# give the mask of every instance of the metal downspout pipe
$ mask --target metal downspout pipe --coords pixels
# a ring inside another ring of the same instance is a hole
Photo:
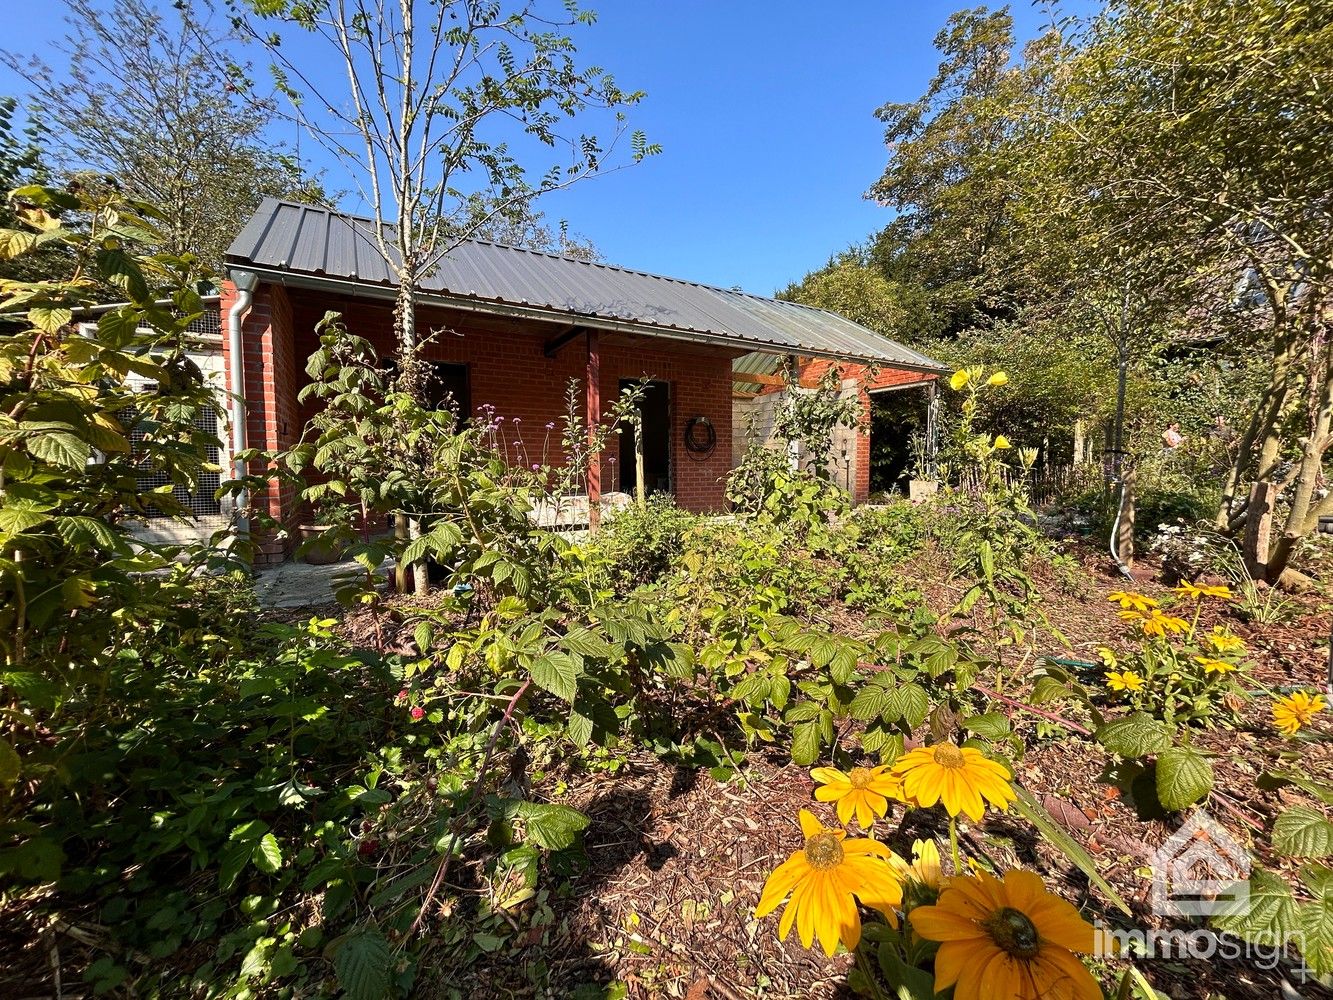
[[[228,339],[231,439],[232,472],[234,479],[242,479],[248,474],[247,463],[235,457],[248,449],[247,438],[242,323],[252,304],[254,292],[258,284],[258,277],[253,271],[233,270],[229,275],[237,290],[237,296],[228,313]],[[235,520],[238,539],[249,534],[249,518],[239,514]],[[238,512],[249,507],[249,490],[241,490],[235,496],[235,506]]]

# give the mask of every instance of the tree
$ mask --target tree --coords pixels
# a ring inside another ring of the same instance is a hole
[[[553,228],[546,220],[545,214],[523,204],[516,215],[494,215],[487,219],[485,211],[481,212],[483,220],[471,233],[471,237],[504,245],[560,255],[587,262],[601,262],[605,257],[591,239],[569,230],[567,221],[562,220]]]
[[[1066,69],[1057,139],[1070,152],[1065,161],[1072,187],[1127,234],[1170,234],[1174,253],[1215,275],[1230,270],[1233,312],[1244,312],[1257,322],[1238,347],[1265,351],[1270,375],[1245,422],[1234,463],[1226,478],[1216,525],[1226,531],[1246,525],[1247,558],[1253,573],[1275,581],[1285,568],[1297,541],[1314,529],[1321,514],[1333,513],[1333,494],[1316,499],[1333,435],[1333,360],[1324,345],[1329,315],[1328,295],[1333,276],[1333,194],[1321,152],[1333,127],[1333,68],[1323,54],[1333,39],[1333,9],[1301,0],[1268,0],[1244,7],[1196,0],[1149,0],[1115,3],[1085,26]],[[1271,539],[1264,525],[1281,497],[1287,508],[1279,538]],[[1162,289],[1191,279],[1179,271]]]
[[[397,287],[394,317],[401,390],[418,395],[422,387],[416,312],[419,284],[459,242],[491,225],[520,221],[534,199],[605,170],[626,128],[623,109],[640,101],[641,93],[622,91],[611,75],[594,66],[579,66],[570,29],[593,24],[596,16],[571,1],[561,4],[539,0],[506,4],[492,0],[442,0],[423,6],[412,0],[321,0],[315,3],[249,0],[255,17],[239,20],[270,53],[278,83],[290,100],[296,118],[314,138],[355,170],[355,183],[374,214],[377,247],[394,272]],[[348,91],[336,97],[316,86],[310,66],[303,66],[282,43],[283,28],[306,31],[342,68]],[[575,129],[577,120],[600,111],[613,116],[609,142]],[[536,171],[524,161],[552,149],[562,149],[562,160]],[[633,161],[658,151],[637,131],[630,138]],[[424,590],[426,573],[416,572],[417,588]],[[260,31],[276,22],[278,31]]]
[[[66,173],[91,171],[108,176],[126,196],[152,201],[166,214],[160,237],[165,253],[197,253],[208,269],[220,272],[223,255],[240,225],[266,195],[323,202],[323,191],[303,171],[299,162],[268,135],[272,102],[244,97],[232,83],[227,67],[239,39],[194,19],[183,5],[165,15],[148,0],[112,0],[104,7],[95,0],[67,0],[69,33],[56,47],[63,59],[56,64],[10,51],[0,52],[0,61],[30,81],[29,106],[46,128],[53,165]]]
[[[886,278],[882,271],[869,263],[865,251],[853,249],[833,257],[824,268],[807,274],[801,282],[790,285],[777,297],[833,311],[875,331],[891,336],[910,323],[910,318],[925,310],[918,288],[905,288]]]

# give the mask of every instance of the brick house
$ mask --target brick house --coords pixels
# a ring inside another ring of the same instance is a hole
[[[846,363],[845,378],[859,378],[872,365],[886,381],[931,382],[942,369],[933,360],[825,310],[615,267],[479,241],[468,241],[452,251],[422,284],[417,329],[434,332],[422,351],[463,411],[471,415],[491,405],[521,437],[521,447],[538,448],[546,424],[561,419],[569,380],[580,382],[586,418],[599,419],[603,400],[614,399],[626,383],[647,378],[652,384],[644,405],[644,452],[650,488],[670,491],[682,506],[697,512],[724,508],[723,483],[733,463],[733,404],[751,396],[741,390],[760,355],[780,364],[802,358],[812,376],[821,364]],[[330,310],[340,312],[349,330],[373,342],[387,358],[393,355],[393,276],[369,233],[371,221],[322,209],[268,199],[248,222],[227,253],[228,279],[222,285],[223,351],[233,403],[231,449],[276,449],[296,444],[313,412],[298,401],[307,358],[317,346],[316,323]],[[630,491],[634,470],[613,443],[589,472],[589,509],[595,519],[602,491]],[[299,518],[293,495],[271,489],[249,501],[287,524]],[[281,561],[291,545],[275,538],[261,541],[261,561]],[[622,434],[620,448],[632,448],[632,434]],[[776,384],[770,374],[749,385]],[[866,496],[858,468],[856,493]]]

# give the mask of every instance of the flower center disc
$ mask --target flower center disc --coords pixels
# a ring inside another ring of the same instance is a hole
[[[942,744],[934,748],[933,757],[935,763],[942,767],[949,768],[961,768],[964,764],[964,758],[960,749],[950,744]]]
[[[807,839],[803,851],[809,864],[817,870],[826,870],[837,866],[843,860],[844,852],[840,839],[833,832],[824,831]]]
[[[1036,927],[1026,915],[1016,909],[1004,907],[993,914],[984,925],[995,944],[1010,955],[1022,959],[1030,959],[1038,955],[1040,940]]]
[[[866,787],[871,782],[871,773],[870,769],[862,767],[855,767],[848,773],[849,781],[853,788],[861,789]]]

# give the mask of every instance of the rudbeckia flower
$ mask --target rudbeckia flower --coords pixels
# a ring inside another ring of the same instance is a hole
[[[1108,595],[1107,600],[1113,603],[1119,603],[1122,609],[1147,612],[1159,605],[1156,600],[1136,592],[1116,591]]]
[[[1278,699],[1273,703],[1272,712],[1275,726],[1282,732],[1289,736],[1295,735],[1300,729],[1310,724],[1315,714],[1323,710],[1326,706],[1325,698],[1319,694],[1311,695],[1301,690]]]
[[[780,939],[785,939],[794,923],[804,946],[809,948],[816,937],[826,954],[832,957],[839,941],[849,950],[855,949],[861,937],[861,923],[855,899],[884,913],[890,921],[897,920],[892,909],[902,902],[902,886],[891,863],[900,861],[888,847],[872,839],[847,839],[844,830],[825,828],[808,810],[800,810],[799,821],[806,843],[770,874],[755,911],[756,920],[774,911],[785,899],[790,898],[779,924]]]
[[[1216,651],[1223,654],[1230,653],[1241,653],[1245,651],[1245,644],[1243,640],[1228,631],[1221,626],[1215,626],[1212,632],[1205,638],[1209,645]]]
[[[1137,692],[1142,690],[1144,686],[1144,679],[1138,674],[1129,670],[1122,672],[1110,672],[1107,676],[1107,686],[1114,691],[1126,691]]]
[[[1156,608],[1152,608],[1148,613],[1124,610],[1119,613],[1121,618],[1127,621],[1136,621],[1145,635],[1152,636],[1164,636],[1168,633],[1183,633],[1189,629],[1189,623],[1181,618],[1165,614]]]
[[[955,1000],[1048,1000],[1102,1000],[1101,988],[1074,952],[1092,952],[1097,946],[1097,933],[1070,903],[1048,891],[1034,872],[1007,871],[1002,882],[985,872],[951,879],[936,905],[914,908],[909,915],[912,927],[921,938],[942,943],[935,957],[935,992],[943,992],[952,986]]]
[[[1200,656],[1196,656],[1192,658],[1201,665],[1206,673],[1210,674],[1215,673],[1220,674],[1224,674],[1237,669],[1236,665],[1223,660],[1211,657]]]
[[[942,743],[907,752],[894,763],[892,773],[902,779],[905,798],[923,807],[928,807],[940,802],[951,816],[965,814],[974,821],[980,821],[984,813],[985,802],[1004,810],[1016,797],[1009,782],[1011,775],[1005,766],[986,758],[976,749]]]
[[[1171,590],[1183,597],[1199,600],[1205,597],[1211,597],[1219,599],[1229,599],[1234,595],[1226,585],[1201,585],[1188,581],[1183,581]]]
[[[944,886],[944,879],[939,851],[933,840],[915,840],[912,846],[913,863],[909,865],[901,859],[895,866],[900,875],[936,892]]]
[[[902,783],[888,774],[888,766],[879,766],[872,768],[857,767],[846,773],[831,767],[814,768],[810,774],[821,786],[814,791],[816,800],[826,802],[836,802],[839,821],[846,826],[854,815],[861,830],[868,830],[876,818],[884,816],[888,808],[888,799],[900,797]]]
[[[970,383],[971,379],[971,375],[967,369],[960,369],[953,374],[949,381],[950,387],[955,391],[960,391]]]

